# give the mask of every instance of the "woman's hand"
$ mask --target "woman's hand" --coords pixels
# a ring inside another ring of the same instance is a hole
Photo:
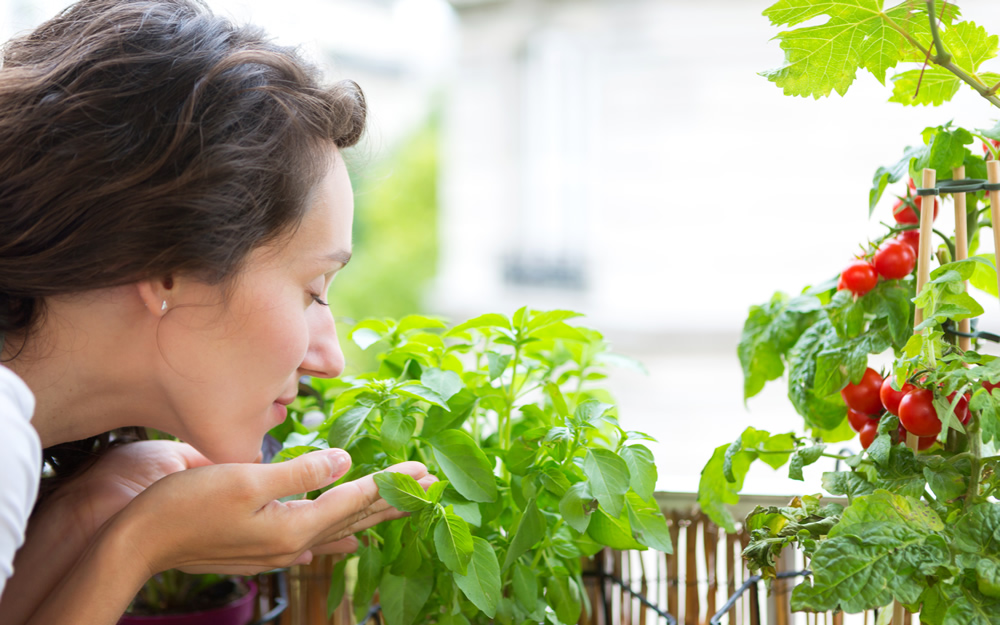
[[[380,497],[372,475],[331,488],[316,499],[281,502],[281,498],[320,489],[336,481],[350,469],[350,456],[341,450],[315,451],[284,463],[265,465],[239,464],[207,466],[171,474],[145,490],[112,521],[111,528],[126,534],[136,555],[144,560],[150,575],[174,567],[190,572],[250,574],[310,561],[314,554],[344,551],[357,545],[350,536],[383,521],[405,516]],[[404,462],[387,470],[408,473],[426,488],[436,480],[420,462]]]
[[[171,441],[141,441],[118,446],[109,450],[90,468],[61,487],[35,510],[30,520],[24,545],[18,550],[14,564],[15,574],[8,582],[0,606],[0,624],[24,622],[37,606],[74,564],[103,524],[130,503],[134,497],[164,476],[191,468],[210,465],[209,461],[189,445]]]

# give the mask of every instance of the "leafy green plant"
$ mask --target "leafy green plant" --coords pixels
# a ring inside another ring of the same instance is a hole
[[[825,457],[842,460],[846,469],[823,473],[822,489],[847,501],[823,505],[820,495],[798,497],[787,507],[756,508],[744,522],[752,537],[743,555],[751,569],[773,578],[776,557],[787,546],[803,551],[814,574],[794,589],[791,606],[797,610],[858,612],[899,602],[931,625],[1000,623],[1000,506],[997,502],[1000,431],[1000,359],[979,352],[977,338],[965,349],[954,334],[959,321],[980,316],[984,308],[967,289],[968,283],[990,296],[998,296],[995,254],[976,254],[982,229],[992,228],[988,194],[981,191],[966,193],[968,259],[956,261],[957,239],[935,229],[929,244],[938,265],[918,293],[905,245],[920,246],[915,226],[921,210],[931,210],[931,197],[916,197],[913,182],[899,194],[884,234],[860,246],[857,260],[842,273],[793,297],[777,292],[767,304],[751,307],[737,351],[744,372],[744,398],[752,398],[769,382],[787,376],[789,399],[809,432],[774,434],[751,426],[732,443],[718,447],[702,473],[698,500],[707,514],[731,532],[736,523],[725,505],[737,502],[746,473],[757,459],[777,469],[787,465],[791,479],[803,480],[803,468]],[[996,56],[998,39],[974,23],[961,21],[955,3],[906,2],[884,9],[878,0],[847,3],[812,0],[782,0],[764,11],[774,24],[791,26],[822,16],[826,21],[779,34],[787,65],[763,74],[790,94],[820,96],[846,91],[859,69],[867,69],[884,83],[886,72],[903,62],[917,65],[893,76],[893,102],[937,105],[951,98],[964,81],[994,105],[1000,76],[983,71],[980,65]],[[953,177],[954,168],[964,167],[966,178],[987,178],[987,160],[996,158],[1000,127],[973,131],[947,124],[923,130],[921,144],[906,148],[899,162],[876,170],[867,202],[872,215],[889,186],[931,168],[939,184]],[[827,445],[852,438],[858,431],[863,451],[849,457],[828,452]],[[893,364],[882,373],[869,368],[869,356],[892,352]],[[968,148],[981,139],[982,151]],[[914,324],[917,309],[924,320]]]
[[[363,349],[379,351],[377,370],[335,380],[313,379],[311,389],[290,405],[289,419],[272,433],[285,443],[277,459],[288,459],[318,448],[339,447],[349,451],[355,464],[343,480],[351,480],[405,460],[421,460],[441,479],[425,492],[410,476],[384,472],[376,476],[382,497],[411,516],[365,531],[356,561],[357,573],[352,595],[357,616],[363,617],[377,591],[388,624],[549,621],[569,625],[577,622],[587,602],[581,575],[581,559],[603,548],[671,551],[669,532],[653,496],[657,475],[646,433],[622,430],[608,392],[597,387],[608,364],[636,364],[610,352],[600,332],[565,323],[579,314],[563,310],[535,311],[521,308],[512,317],[488,313],[449,328],[442,320],[414,315],[394,320],[365,320],[354,326],[350,338]],[[337,563],[328,606],[332,612],[344,594],[347,559]]]

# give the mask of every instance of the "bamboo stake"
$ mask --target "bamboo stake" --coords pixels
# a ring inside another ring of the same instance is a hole
[[[916,291],[918,295],[929,279],[932,246],[933,212],[933,206],[936,196],[925,196],[921,202],[920,221],[920,234],[917,264],[917,276]],[[924,168],[921,188],[933,188],[936,183],[936,173],[934,169]],[[918,449],[918,436],[908,432],[906,439],[907,446],[916,453]],[[915,327],[923,321],[923,312],[921,308],[916,308],[914,321]],[[903,621],[894,619],[892,623],[896,625]]]
[[[953,193],[954,202],[956,254],[955,261],[967,260],[968,255],[967,213],[966,193]],[[959,337],[959,347],[964,351],[971,350],[971,337]],[[964,319],[959,322],[959,331],[968,334],[971,330],[971,319]],[[963,165],[953,169],[953,180],[961,180],[965,178],[965,169]],[[968,290],[967,281],[964,287]]]
[[[989,194],[991,206],[990,210],[992,227],[995,249],[995,258],[1000,256],[1000,191],[994,191],[990,190]],[[1000,162],[993,160],[987,161],[989,183],[994,184],[1000,183]],[[1000,271],[998,271],[998,286],[1000,286]]]

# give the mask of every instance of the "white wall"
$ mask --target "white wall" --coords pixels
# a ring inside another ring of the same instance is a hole
[[[456,317],[488,310],[512,310],[520,305],[571,307],[587,313],[590,322],[607,333],[622,350],[645,360],[652,372],[648,379],[624,372],[613,379],[627,425],[656,434],[661,489],[692,490],[714,446],[731,441],[751,422],[781,432],[800,426],[778,382],[744,408],[736,342],[749,305],[766,301],[775,289],[790,292],[837,275],[866,237],[879,233],[878,220],[891,221],[888,201],[869,222],[866,199],[875,168],[898,161],[904,147],[918,142],[922,128],[951,121],[973,127],[989,127],[1000,114],[968,89],[942,108],[907,108],[886,102],[891,91],[863,72],[847,96],[818,100],[788,97],[756,72],[781,65],[783,55],[773,37],[777,32],[760,13],[770,2],[739,0],[637,0],[591,1],[509,0],[461,10],[463,39],[457,76],[449,95],[446,114],[441,195],[443,199],[441,272],[432,305]],[[514,287],[503,280],[504,258],[527,246],[546,247],[531,239],[533,229],[547,233],[550,249],[570,248],[584,258],[588,286],[581,290]],[[964,15],[1000,33],[1000,3],[988,0],[960,2]],[[746,482],[749,492],[794,492],[802,488],[764,468]],[[582,135],[575,144],[562,136],[572,127]],[[937,226],[950,228],[947,207]]]

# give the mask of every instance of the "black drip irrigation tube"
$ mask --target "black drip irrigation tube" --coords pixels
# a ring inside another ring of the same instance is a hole
[[[760,575],[753,575],[745,581],[737,591],[732,595],[715,615],[713,615],[709,622],[710,625],[721,625],[722,619],[742,596],[751,586],[756,586],[762,578]],[[777,573],[776,578],[781,579],[811,575],[811,570],[802,570]],[[759,603],[755,602],[749,608],[757,614],[756,622],[760,622],[759,613]]]
[[[583,577],[596,578],[599,580],[599,588],[601,599],[604,609],[606,625],[610,625],[613,623],[610,603],[605,595],[605,586],[604,581],[608,580],[618,585],[639,601],[643,605],[647,608],[653,610],[656,614],[665,619],[669,625],[677,625],[677,621],[675,617],[654,604],[646,597],[642,594],[634,590],[621,579],[611,574],[604,571],[588,571],[583,573]]]

